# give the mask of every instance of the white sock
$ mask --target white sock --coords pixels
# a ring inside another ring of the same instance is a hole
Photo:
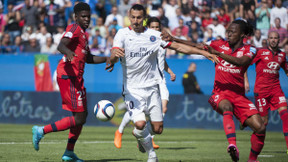
[[[148,155],[153,152],[154,152],[154,149],[152,143],[152,139],[151,135],[146,127],[145,126],[144,130],[139,130],[135,128],[134,129],[133,131],[135,136],[136,136],[137,140],[139,140],[141,144],[144,148],[145,150],[148,154]]]
[[[127,113],[125,113],[120,125],[118,129],[120,133],[123,133],[124,132],[124,128],[128,125],[131,119],[131,118],[128,111],[125,112]]]

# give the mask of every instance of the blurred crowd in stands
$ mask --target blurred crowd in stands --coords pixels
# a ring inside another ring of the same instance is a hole
[[[81,0],[91,5],[91,24],[87,31],[90,35],[89,42],[91,53],[95,55],[102,55],[109,56],[115,34],[119,29],[130,25],[128,14],[131,6],[136,3],[140,3],[146,7],[148,15],[158,17],[161,21],[164,29],[169,31],[175,36],[179,38],[189,40],[196,43],[202,42],[206,42],[217,39],[225,38],[225,31],[229,24],[236,18],[243,18],[250,22],[255,28],[255,34],[244,41],[258,47],[267,47],[267,36],[269,31],[277,31],[280,35],[280,48],[284,50],[288,53],[288,9],[288,0]],[[64,32],[67,25],[74,23],[73,14],[73,6],[80,1],[72,0],[0,0],[0,38],[1,42],[0,49],[1,54],[39,53],[54,54],[58,54],[57,45]],[[167,50],[167,57],[171,57],[176,56],[180,58],[184,55],[171,50]],[[198,57],[192,56],[196,58],[202,58]]]

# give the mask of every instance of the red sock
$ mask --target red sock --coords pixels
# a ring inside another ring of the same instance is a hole
[[[69,116],[71,117],[66,117],[58,121],[57,121],[54,123],[44,126],[44,134],[51,133],[49,132],[54,132],[63,131],[75,126],[75,120],[73,116]]]
[[[251,149],[249,157],[249,159],[253,160],[257,160],[257,158],[261,151],[264,145],[265,135],[266,134],[258,134],[254,132],[251,136]]]
[[[287,151],[288,149],[288,113],[286,108],[285,110],[283,110],[279,112],[281,120],[282,120],[282,127],[286,143]]]
[[[236,145],[236,140],[235,125],[233,119],[233,112],[229,111],[227,111],[223,113],[223,125],[226,136],[229,143],[229,144],[233,144]]]
[[[73,151],[74,149],[75,144],[81,132],[82,128],[82,126],[78,126],[76,127],[70,128],[69,137],[68,136],[68,141],[66,149],[70,151]]]

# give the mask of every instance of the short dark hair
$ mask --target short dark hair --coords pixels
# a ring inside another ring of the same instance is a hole
[[[240,27],[241,32],[245,34],[247,36],[252,36],[254,33],[254,29],[253,25],[252,25],[247,21],[243,19],[237,19],[235,20],[231,23],[238,24]]]
[[[77,3],[74,7],[74,13],[77,14],[82,11],[91,11],[90,7],[87,3],[81,2]]]
[[[158,22],[159,24],[160,30],[161,28],[161,24],[160,20],[156,17],[150,17],[147,22],[147,26],[150,27],[151,23],[154,22]]]
[[[143,15],[145,19],[146,15],[146,11],[144,7],[145,6],[143,6],[139,4],[137,4],[133,5],[130,9],[130,13],[132,9],[134,10],[143,11]]]

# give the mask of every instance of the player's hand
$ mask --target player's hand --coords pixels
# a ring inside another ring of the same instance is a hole
[[[204,56],[208,59],[212,61],[214,63],[218,64],[220,62],[218,58],[218,56],[211,54],[207,52],[205,55],[202,56]]]
[[[119,57],[118,58],[126,56],[125,55],[125,53],[124,48],[117,48],[113,49],[115,51],[113,51],[115,55],[115,57]]]
[[[109,71],[107,72],[112,72],[114,68],[114,64],[112,63],[111,62],[110,57],[106,57],[106,65],[105,70]]]
[[[66,54],[66,59],[71,62],[75,56],[78,56],[73,52],[70,53],[70,52]]]
[[[162,40],[167,41],[167,42],[170,41],[172,42],[173,40],[173,36],[170,35],[167,31],[163,30],[161,34]]]
[[[220,52],[216,50],[212,47],[208,45],[204,45],[204,49],[208,51],[210,53],[215,55],[219,55],[220,53]]]
[[[173,73],[171,73],[170,76],[170,80],[174,82],[176,79],[176,75]]]

